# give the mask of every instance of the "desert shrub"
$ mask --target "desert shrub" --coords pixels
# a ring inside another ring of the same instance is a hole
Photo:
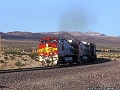
[[[26,60],[28,59],[24,58],[21,60],[28,61]]]
[[[15,58],[15,56],[10,56],[11,60],[14,60]]]
[[[6,60],[8,60],[8,57],[6,56],[3,58]]]
[[[14,64],[17,66],[22,67],[20,66],[25,66],[25,64],[23,64],[19,61],[18,61]]]
[[[4,63],[4,60],[0,60],[0,63]]]

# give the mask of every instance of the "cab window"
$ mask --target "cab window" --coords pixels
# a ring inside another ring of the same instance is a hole
[[[58,41],[54,39],[49,41],[52,43],[56,43]]]
[[[50,41],[46,40],[41,40],[41,43],[48,43]]]

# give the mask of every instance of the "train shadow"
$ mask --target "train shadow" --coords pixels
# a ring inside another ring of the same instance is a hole
[[[76,64],[70,65],[62,65],[61,69],[63,66],[63,68],[67,67],[71,67],[82,66],[88,65],[99,64],[105,63],[113,61],[113,60],[108,59],[104,58],[97,58],[96,61],[92,62],[88,62]]]
[[[87,65],[100,64],[105,63],[113,61],[113,60],[108,59],[104,58],[97,58],[96,61],[92,62],[90,62],[82,64],[83,65]]]
[[[3,86],[1,86],[0,84],[0,89],[7,88],[9,87],[6,86],[1,85]]]
[[[95,62],[92,62],[92,64],[97,64],[104,63],[112,61],[112,60],[104,58],[97,58]]]

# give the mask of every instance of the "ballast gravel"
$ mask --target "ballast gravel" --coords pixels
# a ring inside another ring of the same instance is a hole
[[[120,90],[120,62],[118,61],[109,61],[109,62],[90,64],[80,65],[69,67],[60,68],[56,68],[44,70],[40,70],[26,71],[20,72],[4,73],[0,73],[0,90]]]

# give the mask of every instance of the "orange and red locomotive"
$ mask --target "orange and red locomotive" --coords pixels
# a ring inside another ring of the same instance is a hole
[[[68,64],[79,63],[85,61],[91,61],[95,60],[96,56],[96,48],[95,44],[90,43],[81,41],[75,39],[67,40],[64,38],[60,38],[48,36],[42,38],[38,41],[40,42],[38,48],[39,60],[42,64],[43,65],[47,66],[56,65],[65,64],[70,63]]]

